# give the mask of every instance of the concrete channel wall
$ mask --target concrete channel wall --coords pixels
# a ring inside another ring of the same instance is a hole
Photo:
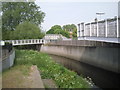
[[[41,50],[41,52],[45,52],[49,54],[52,54],[61,56],[75,60],[79,60],[78,61],[86,63],[100,68],[104,68],[103,69],[115,72],[119,72],[120,70],[120,69],[118,70],[120,62],[119,64],[119,56],[120,50],[119,45],[110,44],[101,42],[92,42],[94,41],[87,43],[83,43],[83,44],[81,43],[80,45],[80,41],[66,41],[67,44],[65,44],[65,41],[61,41],[63,42],[56,43],[52,43],[48,45],[42,45]],[[85,42],[87,42],[86,40]]]
[[[2,67],[0,67],[0,72],[3,72],[1,71],[9,68],[12,66],[13,66],[15,57],[15,50],[13,49],[6,57],[2,58],[2,61],[0,61],[0,65],[2,65]]]

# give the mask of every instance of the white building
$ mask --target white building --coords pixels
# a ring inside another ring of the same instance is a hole
[[[60,34],[46,34],[43,38],[43,39],[53,41],[60,40],[64,40],[68,39]]]

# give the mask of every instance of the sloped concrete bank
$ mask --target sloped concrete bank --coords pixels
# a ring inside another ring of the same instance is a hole
[[[103,88],[118,88],[119,86],[119,63],[119,53],[120,49],[118,45],[114,46],[115,45],[110,46],[108,45],[104,46],[105,45],[103,44],[96,46],[93,46],[96,44],[90,43],[92,44],[86,43],[88,44],[87,46],[84,42],[84,45],[80,44],[78,45],[77,43],[73,45],[72,43],[68,43],[64,45],[62,42],[62,44],[56,43],[52,44],[42,45],[41,48],[41,52],[44,52],[53,55],[57,55],[57,56],[53,56],[53,60],[55,58],[56,63],[57,62],[61,64],[62,64],[70,69],[71,69],[75,71],[79,74],[86,75],[84,76],[89,76],[98,87]],[[60,56],[61,59],[59,59]],[[102,46],[100,45],[104,45]],[[54,57],[58,57],[56,58]]]
[[[79,46],[63,45],[42,45],[41,48],[41,52],[44,52],[50,54],[61,56],[75,60],[97,67],[107,70],[118,73],[120,71],[119,68],[119,54],[120,48],[116,47],[95,47]]]

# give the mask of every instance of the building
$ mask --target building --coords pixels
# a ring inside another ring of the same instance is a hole
[[[43,39],[51,41],[64,40],[68,39],[60,34],[46,34],[43,38]]]

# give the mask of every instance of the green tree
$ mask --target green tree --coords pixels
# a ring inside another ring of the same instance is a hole
[[[75,24],[67,24],[69,25],[64,25],[63,28],[63,30],[70,32],[74,33],[72,35],[73,37],[77,37],[77,28]]]
[[[53,29],[51,29],[47,31],[46,34],[55,34]]]
[[[48,34],[58,34],[58,32],[57,31],[59,31],[57,29],[62,30],[61,26],[60,25],[55,25],[51,27],[51,29],[46,32]],[[56,31],[57,30],[57,31]]]
[[[73,35],[73,37],[77,37],[77,30],[74,30],[73,33],[72,37]]]
[[[41,34],[41,32],[40,28],[36,25],[32,23],[28,22],[26,22],[19,24],[16,28],[16,30],[15,30],[13,35],[13,39],[19,40],[20,39],[35,39],[42,38],[43,34]]]
[[[40,25],[41,23],[42,21],[43,23],[43,19],[45,15],[45,13],[40,10],[40,6],[39,8],[34,2],[3,2],[2,5],[3,5],[2,8],[3,15],[2,16],[2,25],[3,23],[2,28],[5,30],[15,30],[16,26],[21,23],[25,21],[29,21],[35,23],[36,25]]]
[[[68,38],[69,38],[69,33],[66,31],[62,29],[60,25],[56,25],[52,26],[50,30],[45,33],[50,34],[60,34]]]

